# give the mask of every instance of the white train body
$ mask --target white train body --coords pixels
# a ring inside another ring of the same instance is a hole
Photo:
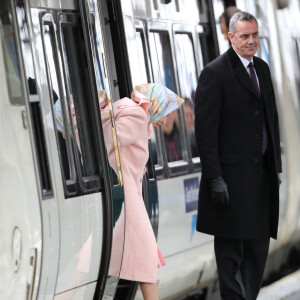
[[[135,284],[107,276],[112,243],[113,228],[124,199],[121,177],[114,178],[105,152],[105,135],[102,129],[97,91],[105,90],[113,101],[130,94],[133,85],[149,82],[160,82],[192,102],[199,74],[206,64],[228,48],[229,44],[222,36],[218,19],[228,1],[214,0],[119,0],[74,0],[5,0],[0,11],[0,32],[1,36],[0,57],[0,188],[1,192],[0,233],[0,299],[86,299],[113,299],[115,294],[127,299],[143,299]],[[209,300],[214,291],[217,275],[213,247],[213,237],[195,231],[199,182],[201,175],[201,162],[192,145],[187,115],[183,106],[176,116],[180,139],[180,154],[171,162],[162,128],[156,129],[150,147],[151,155],[143,185],[146,204],[157,240],[168,265],[158,270],[157,278],[159,299],[176,299],[201,290]],[[251,1],[236,0],[237,7],[255,15],[259,24],[261,47],[257,55],[269,62],[275,91],[280,123],[283,169],[280,197],[280,215],[278,240],[272,240],[265,274],[265,278],[285,265],[291,250],[300,248],[300,22],[300,1],[255,0]],[[62,101],[63,120],[68,126],[63,140],[55,115],[57,98]],[[67,118],[74,102],[79,132],[79,144],[75,140],[74,124]]]

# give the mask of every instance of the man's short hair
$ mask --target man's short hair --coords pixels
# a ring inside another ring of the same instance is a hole
[[[253,19],[258,24],[256,19],[253,15],[249,13],[244,11],[237,12],[239,13],[234,14],[230,20],[229,27],[229,31],[234,34],[236,31],[236,25],[238,21],[244,21],[251,22]]]

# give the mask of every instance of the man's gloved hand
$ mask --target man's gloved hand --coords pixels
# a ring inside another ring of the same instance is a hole
[[[220,207],[227,207],[229,204],[229,196],[226,183],[222,177],[217,177],[209,180],[209,189],[211,198],[214,205]]]

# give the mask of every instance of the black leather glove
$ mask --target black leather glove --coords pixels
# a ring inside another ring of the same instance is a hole
[[[209,189],[211,198],[214,205],[218,207],[227,207],[229,204],[229,196],[226,183],[222,177],[217,177],[209,180]]]

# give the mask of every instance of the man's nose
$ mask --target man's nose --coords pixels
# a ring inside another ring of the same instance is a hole
[[[252,35],[250,35],[248,41],[248,43],[252,43],[250,44],[254,43],[254,39]]]
[[[249,35],[248,43],[255,44],[256,42],[255,41],[255,37],[254,39],[253,35]]]

